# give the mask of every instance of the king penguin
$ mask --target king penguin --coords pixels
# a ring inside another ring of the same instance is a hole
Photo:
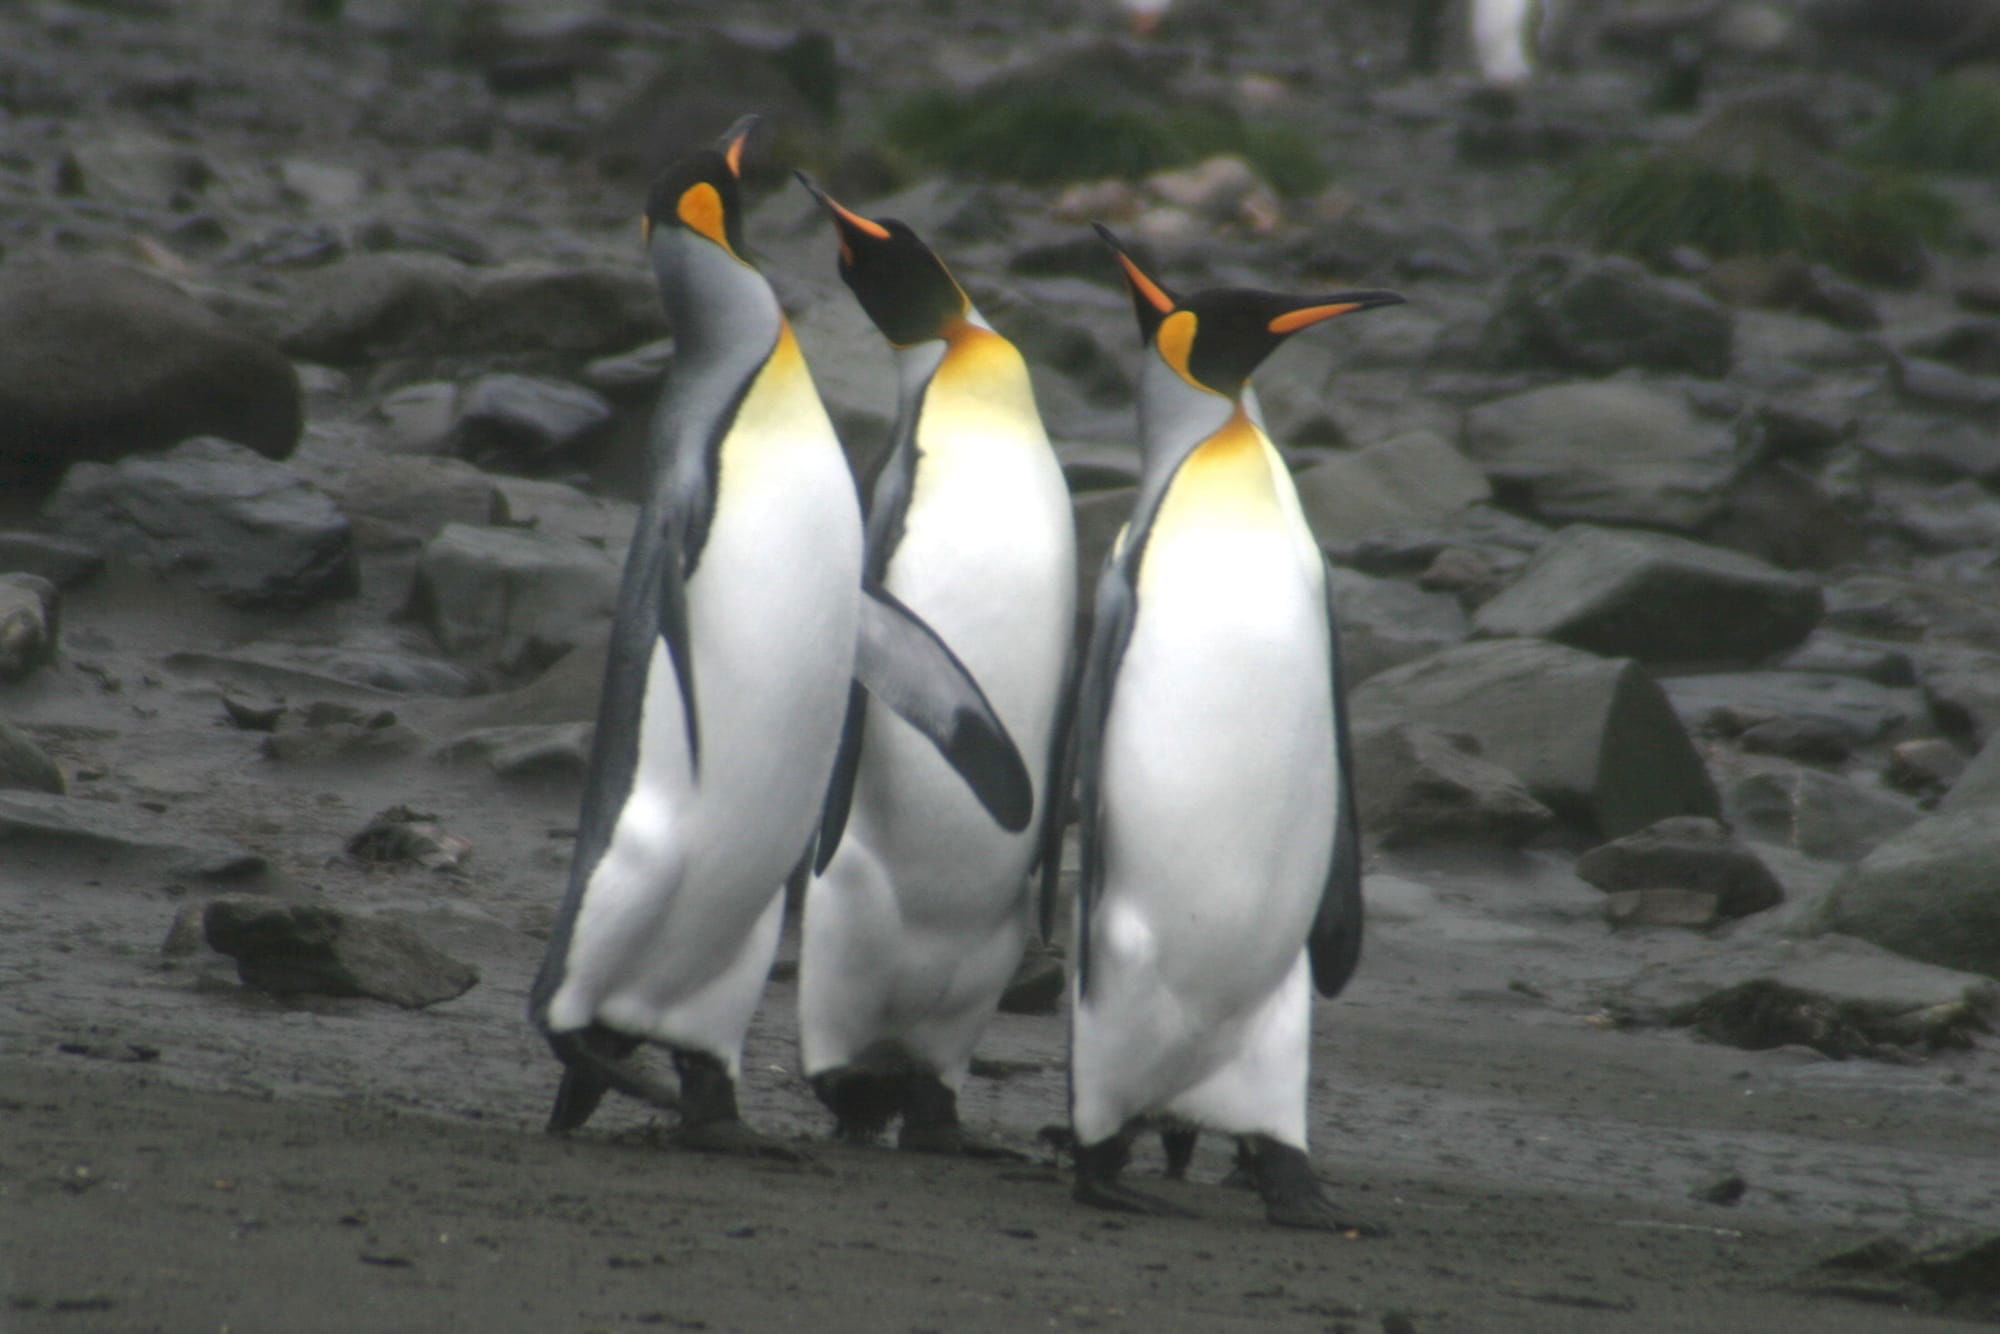
[[[1248,376],[1289,335],[1340,315],[1401,302],[1393,292],[1365,291],[1301,298],[1233,287],[1178,297],[1149,277],[1101,227],[1125,272],[1147,350],[1137,397],[1144,468],[1132,518],[1102,571],[1078,695],[1074,759],[1082,861],[1071,990],[1070,1111],[1076,1146],[1075,1196],[1088,1205],[1139,1212],[1180,1212],[1118,1181],[1134,1133],[1147,1121],[1232,1133],[1275,1224],[1345,1229],[1312,1173],[1307,1153],[1307,1087],[1313,993],[1338,995],[1358,963],[1362,922],[1359,839],[1334,619],[1323,557],[1306,524],[1287,470],[1265,432]]]
[[[681,1110],[680,1142],[711,1151],[775,1149],[739,1121],[735,1094],[744,1037],[764,986],[782,924],[781,884],[810,841],[834,759],[856,654],[862,533],[850,472],[798,345],[767,281],[745,257],[739,179],[750,121],[734,126],[718,148],[694,153],[667,167],[653,184],[643,222],[649,255],[677,344],[649,442],[648,483],[621,582],[568,889],[531,995],[530,1013],[566,1067],[549,1127],[562,1132],[583,1124],[609,1087]],[[670,1048],[679,1079],[678,1097],[628,1062],[642,1041]]]
[[[956,778],[931,743],[881,703],[856,701],[842,744],[803,918],[799,1010],[803,1065],[814,1090],[835,1114],[839,1138],[869,1143],[900,1114],[899,1147],[922,1152],[981,1152],[960,1126],[957,1099],[972,1053],[1022,955],[1032,909],[1028,873],[1038,844],[1032,824],[1001,822]],[[801,178],[828,213],[838,238],[839,273],[893,350],[900,378],[898,411],[890,446],[869,486],[863,583],[871,593],[893,597],[926,622],[965,665],[1030,767],[1049,763],[1069,667],[1075,598],[1075,529],[1066,484],[1041,423],[1025,359],[983,317],[940,259],[904,222],[864,218]]]

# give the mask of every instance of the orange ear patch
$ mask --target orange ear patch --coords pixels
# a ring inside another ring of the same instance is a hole
[[[864,217],[827,198],[823,201],[845,223],[860,232],[879,240],[889,240],[891,235],[887,228],[875,221]]]
[[[677,214],[680,220],[692,230],[702,235],[733,254],[733,250],[727,238],[724,206],[720,194],[713,185],[707,182],[699,182],[684,191],[677,205]]]
[[[1160,325],[1155,334],[1155,346],[1161,358],[1185,380],[1199,388],[1203,388],[1190,372],[1189,363],[1198,325],[1197,317],[1192,311],[1180,310],[1169,315]]]
[[[746,129],[727,146],[723,153],[731,174],[741,179],[741,163],[745,147],[750,137],[750,130]]]
[[[1303,308],[1285,313],[1270,320],[1267,326],[1270,333],[1278,335],[1289,334],[1318,323],[1350,313],[1361,308],[1361,302],[1345,302]]]
[[[1126,255],[1121,251],[1115,251],[1116,257],[1134,290],[1160,313],[1166,314],[1174,310],[1174,300]]]

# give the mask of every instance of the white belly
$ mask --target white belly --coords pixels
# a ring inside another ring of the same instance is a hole
[[[808,894],[801,972],[802,1041],[808,1074],[841,1064],[875,1040],[897,1039],[948,1078],[958,1075],[1016,964],[1028,929],[1025,875],[1035,850],[1035,824],[1016,834],[1002,830],[925,738],[871,700],[849,823],[838,853]],[[951,647],[984,690],[1034,775],[1039,798],[1074,618],[1074,540],[1068,495],[1053,455],[1037,431],[1031,440],[954,439],[948,458],[935,452],[924,460],[885,584]]]
[[[1076,1001],[1074,1107],[1079,1134],[1090,1143],[1137,1115],[1183,1106],[1175,1101],[1200,1091],[1190,1110],[1257,1108],[1266,1120],[1217,1127],[1301,1137],[1306,1040],[1303,950],[1331,861],[1337,779],[1327,635],[1317,566],[1304,563],[1296,538],[1275,524],[1214,541],[1177,540],[1149,546],[1137,612],[1107,722],[1101,771],[1105,877],[1091,922],[1089,991]]]

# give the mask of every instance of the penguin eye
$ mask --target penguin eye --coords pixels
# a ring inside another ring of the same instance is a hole
[[[681,222],[697,233],[712,241],[733,255],[734,251],[728,240],[726,229],[725,208],[719,191],[709,182],[699,182],[682,193],[676,211]]]

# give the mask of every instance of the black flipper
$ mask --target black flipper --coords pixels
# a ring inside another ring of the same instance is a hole
[[[1102,748],[1120,665],[1131,635],[1137,609],[1136,576],[1143,533],[1128,531],[1125,558],[1107,563],[1098,581],[1090,640],[1077,690],[1072,745],[1080,841],[1081,877],[1078,890],[1078,928],[1074,948],[1079,994],[1087,994],[1090,980],[1090,917],[1105,878],[1101,800]],[[1045,921],[1053,915],[1055,877],[1045,869],[1043,915]]]
[[[1054,939],[1064,836],[1068,822],[1068,810],[1075,777],[1076,758],[1075,745],[1077,703],[1079,692],[1080,660],[1073,647],[1064,669],[1044,775],[1042,822],[1038,839],[1037,864],[1039,869],[1038,922],[1040,937],[1046,944]]]
[[[817,875],[825,871],[840,843],[850,813],[864,735],[867,695],[857,680],[851,684],[846,712],[826,795],[823,804],[821,822],[811,869]]]
[[[1001,827],[1011,833],[1025,829],[1033,818],[1034,783],[1018,749],[977,683],[940,637],[920,618],[884,589],[867,589],[862,597],[855,675],[868,692],[927,737]]]
[[[1333,851],[1326,883],[1309,937],[1308,947],[1315,988],[1323,996],[1331,998],[1340,993],[1356,969],[1361,949],[1364,911],[1361,880],[1360,829],[1353,783],[1353,754],[1346,708],[1343,667],[1330,576],[1327,581],[1326,608],[1332,688],[1332,705],[1339,774]]]

